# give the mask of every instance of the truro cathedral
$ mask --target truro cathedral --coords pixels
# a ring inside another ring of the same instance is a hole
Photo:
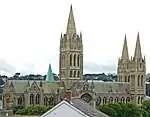
[[[68,20],[67,29],[65,34],[61,34],[60,42],[59,65],[59,73],[60,79],[59,81],[55,81],[52,74],[52,70],[50,64],[47,75],[46,80],[35,81],[23,80],[6,80],[3,91],[3,103],[4,107],[20,106],[41,105],[51,105],[56,104],[68,96],[70,98],[79,98],[85,101],[91,105],[95,107],[108,102],[122,102],[127,103],[132,101],[140,105],[146,95],[146,89],[145,85],[146,75],[146,64],[145,60],[142,56],[139,33],[138,32],[137,39],[134,57],[129,58],[127,42],[126,36],[125,36],[121,59],[119,57],[118,64],[117,73],[118,77],[117,78],[117,82],[111,82],[87,81],[83,81],[83,51],[82,36],[81,32],[78,36],[76,29],[72,6],[71,6]]]

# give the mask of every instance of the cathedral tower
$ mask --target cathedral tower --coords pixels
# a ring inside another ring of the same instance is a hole
[[[146,83],[145,85],[146,77],[146,65],[145,56],[143,59],[142,55],[140,41],[139,32],[137,35],[137,39],[136,44],[134,56],[133,58],[129,59],[127,43],[126,36],[125,37],[123,48],[121,60],[120,58],[118,62],[117,77],[117,81],[120,82],[129,82],[130,84],[130,92],[133,98],[133,100],[135,103],[140,105],[142,102],[145,95],[146,97]]]
[[[146,95],[146,83],[145,85],[146,79],[146,65],[145,56],[143,59],[142,55],[140,41],[140,37],[138,32],[137,37],[135,51],[133,59],[131,59],[131,66],[132,64],[131,69],[131,94],[133,94],[135,103],[139,104],[139,105],[141,104],[143,100]]]
[[[72,5],[71,4],[70,11],[68,21],[66,32],[67,33],[63,35],[61,34],[60,42],[60,46],[59,65],[59,71],[60,79],[63,80],[79,80],[83,79],[83,51],[82,38],[82,34],[81,32],[79,36],[76,31],[75,21],[73,13]]]
[[[118,71],[117,69],[118,74],[117,81],[120,82],[129,82],[130,80],[130,72],[129,65],[130,63],[128,51],[128,47],[127,43],[126,34],[125,37],[123,46],[122,55],[120,59],[119,57],[118,66]]]

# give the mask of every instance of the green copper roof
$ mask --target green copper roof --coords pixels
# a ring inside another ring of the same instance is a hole
[[[45,81],[48,82],[53,82],[54,81],[54,77],[52,71],[50,63],[49,66],[47,74]]]

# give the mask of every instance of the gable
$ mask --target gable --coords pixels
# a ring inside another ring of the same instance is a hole
[[[31,90],[39,90],[39,88],[36,82],[34,81],[31,86],[30,89]]]
[[[66,101],[62,101],[61,103],[57,105],[53,108],[41,116],[42,117],[89,117],[89,116],[84,114],[84,113],[77,109],[67,102]]]

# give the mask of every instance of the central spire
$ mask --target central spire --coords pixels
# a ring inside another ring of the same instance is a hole
[[[128,60],[129,59],[128,48],[127,43],[126,34],[125,37],[123,46],[122,55],[122,59],[124,62]]]
[[[76,30],[74,17],[73,12],[72,6],[71,4],[70,11],[68,21],[66,33],[69,37],[72,37],[74,33],[75,34],[76,34]]]

